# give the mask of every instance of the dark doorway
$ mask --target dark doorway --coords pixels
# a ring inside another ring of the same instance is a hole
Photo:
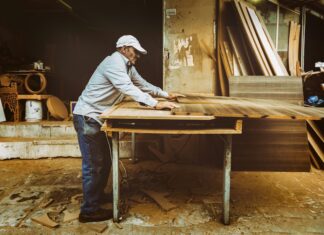
[[[306,17],[306,24],[305,45],[305,62],[304,66],[306,71],[314,70],[315,63],[320,61],[323,62],[324,60],[324,48],[322,45],[324,41],[324,34],[323,30],[324,26],[324,20],[318,17],[308,13]]]
[[[115,45],[117,38],[125,34],[131,34],[138,38],[143,47],[148,50],[148,55],[142,57],[137,66],[138,70],[143,77],[155,85],[162,86],[162,1],[152,0],[117,0],[113,1],[101,0],[59,0],[11,0],[1,4],[2,13],[0,17],[0,43],[6,45],[10,52],[10,56],[13,58],[9,64],[4,64],[1,72],[22,64],[28,64],[41,59],[44,64],[51,67],[51,71],[47,76],[49,85],[47,91],[65,100],[76,100],[85,86],[95,68],[104,58],[115,50]]]

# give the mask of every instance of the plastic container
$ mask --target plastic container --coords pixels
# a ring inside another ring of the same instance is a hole
[[[43,113],[42,110],[42,105],[41,101],[35,100],[28,100],[26,101],[25,112],[25,120],[28,122],[37,122],[42,120]]]

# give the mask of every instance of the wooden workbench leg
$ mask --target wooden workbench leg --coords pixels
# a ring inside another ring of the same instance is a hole
[[[113,176],[112,174],[113,184],[113,220],[114,222],[118,222],[119,220],[119,133],[117,132],[113,132],[112,135],[112,170]]]
[[[229,215],[230,205],[230,183],[231,165],[231,161],[232,141],[232,136],[230,135],[225,135],[224,137],[225,141],[224,158],[224,165],[223,174],[224,172],[223,181],[223,221],[226,226],[230,223]]]

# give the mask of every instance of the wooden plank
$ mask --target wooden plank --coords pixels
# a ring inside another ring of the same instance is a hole
[[[289,33],[288,46],[288,65],[290,73],[291,76],[295,76],[295,70],[293,69],[294,65],[293,67],[294,54],[293,56],[294,51],[293,48],[294,48],[293,44],[293,40],[295,32],[295,25],[294,21],[290,21]]]
[[[163,120],[167,119],[172,120],[213,120],[214,118],[213,117],[203,116],[190,116],[192,117],[184,116],[173,116],[169,110],[155,110],[155,109],[143,106],[136,102],[123,102],[118,105],[113,107],[113,109],[109,109],[104,112],[100,115],[100,118],[105,119],[152,119]]]
[[[101,223],[89,224],[90,223],[86,224],[86,227],[91,230],[97,233],[103,233],[108,227],[109,226],[105,223]]]
[[[310,151],[310,154],[311,160],[316,169],[321,169],[321,168],[316,157],[312,151]]]
[[[107,132],[120,132],[131,133],[152,134],[177,134],[175,135],[184,134],[241,134],[242,132],[242,122],[241,120],[237,120],[235,125],[231,128],[215,128],[193,129],[160,129],[154,128],[156,129],[150,128],[133,128],[117,127],[113,127],[107,123],[101,127],[101,130]]]
[[[244,132],[239,137],[238,135],[233,137],[233,170],[254,171],[309,171],[310,167],[308,144],[304,121],[291,120],[248,119],[250,120],[244,120]]]
[[[227,96],[228,94],[226,85],[226,81],[227,81],[229,77],[233,76],[229,63],[227,59],[225,50],[223,45],[221,44],[220,46],[221,58],[224,68],[227,78],[225,82],[224,84],[225,88],[225,93],[222,92],[223,97],[224,96]]]
[[[322,142],[323,144],[324,142],[324,133],[323,135],[324,130],[322,130],[316,125],[315,121],[309,121],[311,120],[307,121],[307,123],[312,130],[316,133],[318,137]]]
[[[236,59],[239,66],[241,75],[248,75],[247,67],[244,60],[242,58],[242,51],[241,51],[238,43],[236,38],[235,38],[231,28],[229,27],[227,27],[227,30],[228,34],[233,50],[234,53],[233,53]]]
[[[270,44],[262,26],[260,22],[263,19],[259,19],[255,12],[252,8],[248,7],[247,6],[247,10],[250,16],[255,29],[258,37],[267,57],[274,72],[276,76],[286,76],[289,74],[288,73],[284,67],[281,60],[278,60],[278,55],[276,55],[276,51],[274,51]]]
[[[240,77],[236,77],[232,79],[229,79],[230,96],[237,97],[248,97],[260,99],[275,99],[297,104],[303,103],[303,83],[301,77],[293,77],[289,76],[285,77],[257,76],[242,76]]]
[[[308,139],[308,140],[310,144],[313,148],[315,151],[317,155],[321,160],[323,163],[324,161],[324,152],[320,147],[313,137],[309,132],[307,135]]]
[[[293,66],[294,66],[293,69],[296,75],[298,74],[299,67],[296,65],[299,64],[299,48],[300,34],[301,26],[299,25],[297,25],[297,27],[294,39],[293,50],[294,51]]]
[[[32,217],[31,220],[42,225],[46,226],[50,228],[54,228],[59,226],[59,224],[55,222],[48,217],[47,212],[46,214],[39,216]]]
[[[247,40],[252,49],[252,53],[253,52],[259,67],[264,75],[269,75],[267,71],[267,70],[262,62],[262,60],[255,43],[250,32],[246,21],[243,14],[241,7],[239,6],[239,2],[238,0],[234,0],[233,3],[237,13],[240,21]]]
[[[279,119],[313,120],[319,120],[324,118],[324,108],[303,107],[298,105],[275,100],[268,100],[244,98],[228,97],[207,97],[187,96],[185,97],[179,97],[180,107],[172,110],[172,113],[176,115],[210,115],[218,117],[237,117],[256,118]]]
[[[174,204],[170,202],[169,201],[169,200],[165,198],[166,193],[161,193],[150,190],[142,190],[142,192],[143,192],[152,199],[160,206],[162,210],[167,211],[169,211],[176,208],[178,206]]]
[[[239,136],[234,136],[233,145],[233,170],[252,171],[310,171],[310,164],[309,151],[305,121],[291,120],[250,119],[244,121],[244,132]],[[229,87],[231,96],[247,98],[255,98],[284,100],[296,104],[303,102],[303,86],[301,77],[273,77],[251,76],[237,77],[229,80],[230,84]]]
[[[17,97],[18,100],[38,100],[47,99],[52,96],[50,95],[46,95],[30,94],[19,94]]]
[[[255,7],[251,6],[249,7],[253,8],[255,12],[260,20],[261,25],[271,46],[272,50],[276,52],[275,55],[278,61],[281,61],[281,63],[279,63],[281,67],[282,71],[286,71],[286,72],[288,76],[288,72],[287,69],[283,63],[282,64],[282,60],[281,58],[277,52],[277,50],[268,31],[266,26],[264,22],[262,17],[256,9]]]
[[[245,7],[244,8],[244,4],[242,7],[242,2],[238,0],[234,0],[234,3],[240,19],[244,29],[245,34],[247,38],[258,63],[259,64],[263,74],[267,76],[272,75],[273,75],[271,70],[265,57],[262,49],[259,42],[252,25]]]
[[[228,64],[230,68],[232,76],[234,74],[233,61],[232,51],[231,51],[227,41],[223,41],[223,45],[226,57],[227,58]]]

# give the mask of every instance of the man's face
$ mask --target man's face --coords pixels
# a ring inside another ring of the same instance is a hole
[[[138,51],[133,47],[129,46],[130,47],[126,47],[122,48],[122,51],[125,57],[129,59],[129,61],[133,64],[135,64],[138,58],[140,58],[140,52]]]

